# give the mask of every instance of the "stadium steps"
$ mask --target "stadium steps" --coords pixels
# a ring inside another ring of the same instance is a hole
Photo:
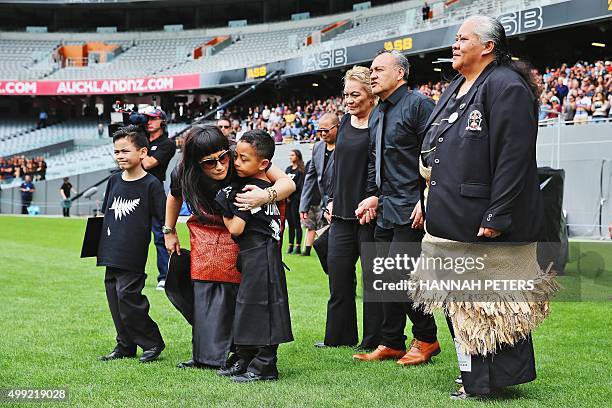
[[[50,125],[40,129],[35,128],[30,130],[8,138],[0,143],[0,156],[10,156],[34,150],[44,149],[46,147],[73,140],[98,138],[97,128],[98,120],[82,120],[68,121]]]

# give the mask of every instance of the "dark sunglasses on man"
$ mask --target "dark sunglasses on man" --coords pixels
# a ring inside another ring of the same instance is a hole
[[[318,128],[316,132],[319,133],[327,133],[331,132],[334,128],[338,126],[339,125],[333,125],[332,127],[328,128]]]
[[[228,129],[232,127],[229,125],[218,125],[217,127],[220,129]]]
[[[202,169],[210,170],[214,169],[217,165],[217,163],[222,163],[220,164],[225,165],[228,163],[231,156],[231,150],[226,150],[217,157],[215,158],[209,158],[203,159],[198,162]]]

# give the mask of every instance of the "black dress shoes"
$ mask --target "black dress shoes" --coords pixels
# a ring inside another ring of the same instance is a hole
[[[223,368],[217,371],[217,374],[221,376],[237,376],[246,373],[248,364],[246,364],[246,362],[242,360],[239,360],[229,367]]]
[[[147,350],[145,350],[139,360],[141,363],[145,363],[157,360],[161,353],[165,348],[165,344],[160,344],[162,345],[155,346]]]
[[[118,359],[129,358],[135,357],[135,354],[130,354],[124,353],[116,349],[107,355],[101,356],[97,360],[104,361],[109,361]]]
[[[242,374],[234,376],[231,378],[233,382],[238,383],[246,383],[260,381],[274,381],[278,379],[278,375],[264,376],[255,374],[248,371]]]

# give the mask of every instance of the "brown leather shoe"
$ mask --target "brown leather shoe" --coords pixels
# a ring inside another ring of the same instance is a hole
[[[381,345],[379,345],[376,350],[370,353],[364,354],[354,354],[352,358],[356,360],[367,361],[379,361],[392,359],[396,360],[402,357],[406,352],[405,350],[398,350],[394,349]]]
[[[438,341],[430,343],[413,339],[410,345],[410,349],[402,358],[397,361],[397,364],[404,366],[422,364],[430,361],[432,357],[440,353],[440,346]]]

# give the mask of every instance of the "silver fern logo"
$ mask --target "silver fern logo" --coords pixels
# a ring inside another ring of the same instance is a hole
[[[120,220],[124,217],[133,212],[140,202],[140,198],[132,200],[127,200],[120,197],[115,197],[111,206],[109,209],[114,210],[115,218],[116,220]]]

